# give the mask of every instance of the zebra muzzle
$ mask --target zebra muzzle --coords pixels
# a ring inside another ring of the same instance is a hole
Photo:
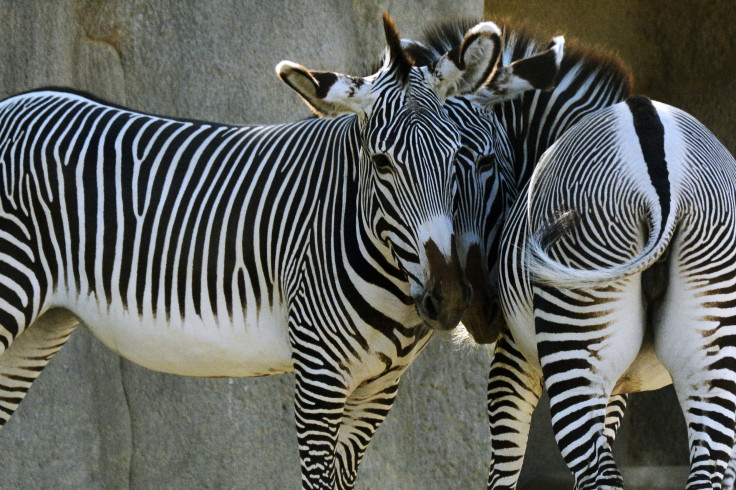
[[[488,344],[496,341],[504,324],[497,292],[491,283],[490,276],[485,265],[484,255],[479,246],[475,244],[469,248],[466,257],[465,276],[472,286],[474,294],[470,303],[461,320],[466,329],[476,343],[481,344]]]
[[[463,314],[471,302],[473,295],[473,289],[471,285],[465,278],[459,263],[454,241],[449,260],[442,255],[432,240],[426,242],[425,249],[429,265],[429,276],[424,289],[420,294],[414,297],[416,309],[421,318],[434,329],[441,330],[449,330],[457,326]]]

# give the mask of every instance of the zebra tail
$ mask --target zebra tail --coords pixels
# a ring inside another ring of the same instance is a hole
[[[625,262],[614,266],[591,269],[580,269],[564,265],[548,255],[547,249],[556,241],[568,235],[579,225],[582,217],[575,211],[568,211],[559,216],[556,221],[529,236],[525,258],[527,271],[534,282],[548,286],[575,290],[602,287],[644,271],[660,259],[665,252],[674,234],[676,223],[676,213],[668,213],[667,222],[662,227],[661,214],[652,209],[648,214],[651,223],[649,237],[641,252]]]

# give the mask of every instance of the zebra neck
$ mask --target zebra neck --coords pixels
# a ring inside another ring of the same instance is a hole
[[[548,92],[537,90],[528,92],[517,98],[496,106],[495,113],[506,130],[514,152],[514,170],[517,193],[526,184],[542,154],[569,128],[586,115],[625,100],[631,93],[631,76],[626,66],[617,57],[568,42],[554,89]],[[506,31],[502,64],[507,64],[539,51],[545,47],[529,36],[526,32]]]

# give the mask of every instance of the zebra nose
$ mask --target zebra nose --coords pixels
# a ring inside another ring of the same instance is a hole
[[[427,291],[422,300],[422,305],[424,312],[424,316],[428,319],[433,321],[437,321],[439,317],[439,309],[441,302],[441,296],[439,292]]]

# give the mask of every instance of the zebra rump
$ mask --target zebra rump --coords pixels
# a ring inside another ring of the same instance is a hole
[[[632,195],[636,195],[646,204],[640,208],[639,220],[642,230],[648,234],[646,244],[637,254],[618,264],[581,268],[562,263],[549,253],[551,248],[565,240],[576,242],[582,240],[581,233],[586,217],[593,215],[573,208],[560,212],[550,220],[533,229],[527,245],[526,267],[535,282],[550,286],[578,289],[606,285],[643,271],[650,267],[662,257],[674,234],[677,222],[677,214],[669,212],[677,205],[672,200],[667,164],[664,155],[664,128],[655,107],[647,97],[633,96],[625,102],[586,117],[566,133],[543,155],[530,183],[527,196],[528,204],[528,218],[531,224],[535,195],[537,188],[539,180],[556,171],[555,160],[558,154],[567,155],[573,151],[579,152],[575,159],[584,163],[589,148],[574,149],[570,145],[577,145],[580,131],[595,127],[603,120],[608,119],[628,107],[649,179],[632,179],[625,184],[633,184],[629,190]],[[619,156],[611,153],[614,165],[624,167],[631,164],[630,160],[615,159]],[[594,187],[598,184],[595,178],[580,185]]]

